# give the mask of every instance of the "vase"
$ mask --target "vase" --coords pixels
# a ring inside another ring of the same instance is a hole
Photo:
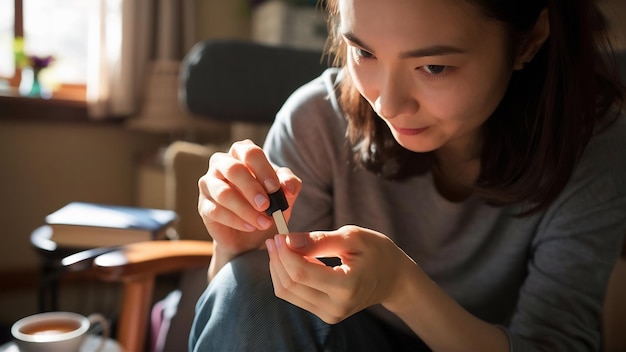
[[[47,99],[51,97],[51,92],[42,83],[40,79],[41,68],[25,67],[22,71],[21,79],[19,87],[19,91],[20,95],[28,97],[32,97],[41,98]]]

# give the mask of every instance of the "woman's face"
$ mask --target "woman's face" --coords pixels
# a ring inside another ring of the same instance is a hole
[[[505,93],[513,68],[506,30],[501,23],[488,19],[465,1],[447,0],[339,0],[340,32],[347,45],[347,67],[356,87],[390,128],[396,140],[407,149],[417,152],[449,149],[458,152],[476,154],[480,147],[480,127],[494,111]]]

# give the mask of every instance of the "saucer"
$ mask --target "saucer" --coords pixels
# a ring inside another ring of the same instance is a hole
[[[81,347],[80,352],[94,352],[101,342],[102,337],[98,336],[90,335],[85,340]],[[109,338],[106,341],[101,351],[102,352],[121,352],[123,351],[120,345],[114,340]],[[17,346],[14,342],[10,342],[0,346],[0,352],[19,352],[19,348]]]

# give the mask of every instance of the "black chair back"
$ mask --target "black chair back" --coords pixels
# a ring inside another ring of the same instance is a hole
[[[179,100],[193,115],[224,121],[271,123],[279,109],[290,94],[300,86],[318,76],[328,66],[320,51],[271,46],[240,40],[208,40],[196,44],[183,60],[180,73]]]

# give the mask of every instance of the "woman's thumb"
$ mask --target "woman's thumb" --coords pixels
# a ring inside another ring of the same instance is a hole
[[[287,243],[291,249],[297,250],[300,249],[304,249],[307,245],[309,242],[309,234],[307,233],[290,233],[287,237]]]
[[[314,231],[316,232],[304,233],[292,233],[287,236],[287,243],[291,249],[305,256],[333,256],[345,249],[346,244],[343,236],[336,231]]]

